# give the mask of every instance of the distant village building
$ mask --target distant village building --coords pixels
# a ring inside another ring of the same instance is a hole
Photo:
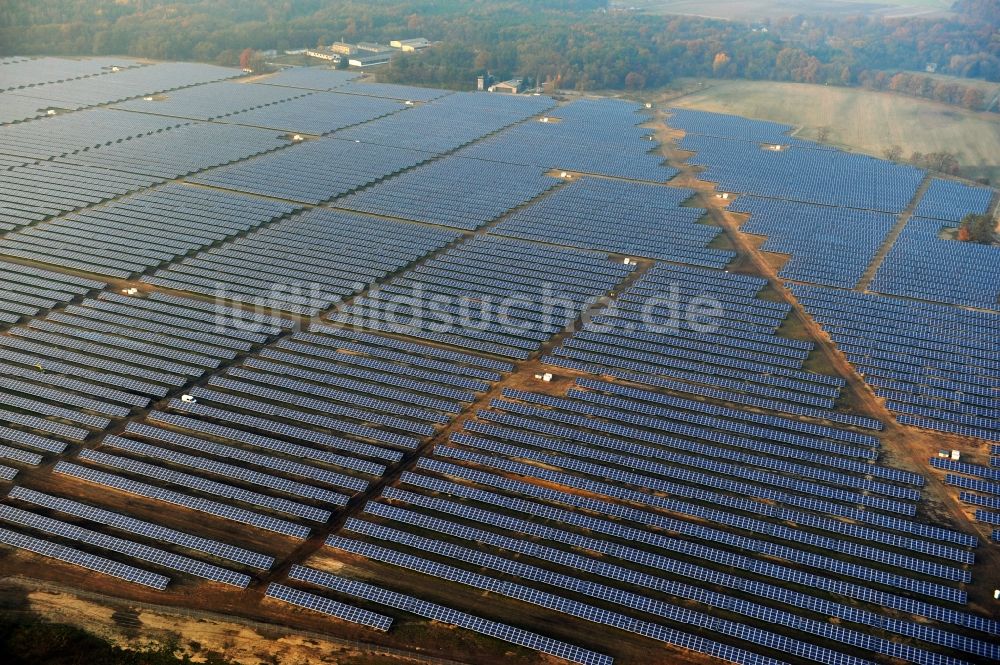
[[[524,87],[524,81],[520,78],[515,78],[489,86],[488,91],[490,92],[508,94],[517,94],[523,91]]]
[[[938,63],[934,62],[926,63],[925,70],[928,73],[936,73],[938,67]]]
[[[381,54],[384,53],[391,53],[395,51],[391,46],[370,42],[359,42],[356,46],[358,52],[373,53]]]
[[[428,47],[432,44],[430,41],[424,38],[412,38],[414,39],[396,40],[390,41],[390,46],[405,52],[414,52]]]
[[[376,53],[360,54],[352,56],[348,59],[348,64],[353,67],[361,68],[379,65],[389,63],[392,58],[392,51],[383,53]]]
[[[285,50],[284,53],[286,55],[301,55],[306,54],[308,49],[297,49]]]
[[[485,91],[489,88],[495,83],[495,79],[492,74],[486,73],[488,74],[477,76],[477,91]]]
[[[313,50],[307,50],[305,54],[310,57],[328,61],[337,62],[341,61],[341,56],[337,54],[325,51]]]
[[[345,55],[349,56],[354,55],[358,52],[358,48],[354,45],[342,41],[340,42],[336,42],[330,45],[329,50],[340,55]]]

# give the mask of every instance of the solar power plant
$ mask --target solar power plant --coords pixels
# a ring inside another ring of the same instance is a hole
[[[430,153],[343,140],[338,133],[335,138],[326,138],[302,143],[276,153],[211,171],[188,179],[193,183],[313,204],[318,204],[348,193],[421,163],[433,157]],[[341,169],[338,164],[351,166]]]
[[[347,129],[337,134],[338,138],[394,148],[438,154],[447,153],[543,112],[553,106],[554,101],[547,97],[504,96],[492,98],[472,93],[454,93],[411,108],[404,112]],[[480,157],[474,152],[463,156]]]
[[[547,176],[537,167],[488,162],[449,156],[432,162],[370,186],[361,191],[336,200],[334,206],[371,214],[396,217],[468,230],[474,230],[495,220],[511,210],[533,199],[555,186],[560,180]]]
[[[849,662],[852,657],[835,650],[850,644],[876,654],[905,655],[910,662],[936,662],[935,644],[986,657],[995,657],[996,645],[958,632],[973,624],[988,634],[996,625],[962,611],[877,590],[855,582],[838,583],[835,579],[773,564],[754,568],[752,558],[686,540],[675,540],[594,515],[606,512],[638,524],[640,512],[618,504],[553,490],[531,483],[436,460],[421,460],[419,472],[403,474],[405,490],[389,489],[384,495],[392,504],[370,502],[365,508],[366,520],[350,519],[345,528],[354,538],[332,536],[327,542],[332,547],[520,600],[677,644],[678,638],[700,645],[695,650],[718,654],[719,643],[685,634],[694,626],[712,626],[709,630],[723,636],[732,632],[753,644],[773,647],[789,654],[805,653],[822,662]],[[697,621],[700,612],[642,595],[656,590],[715,608],[727,607],[739,618],[768,616],[773,626],[795,627],[791,635],[750,628],[735,621]],[[883,615],[882,601],[907,607],[907,612],[934,614],[947,628],[939,628]],[[864,634],[870,623],[931,644],[929,651]],[[794,575],[809,591],[790,591],[772,583],[746,580],[748,570],[780,580]],[[577,602],[567,592],[613,603],[624,613],[642,612],[641,619]],[[860,598],[869,593],[866,607],[824,600],[823,590],[838,587],[838,593]],[[843,619],[834,630],[802,614],[804,607]],[[829,636],[834,648],[827,650],[808,643],[812,634]],[[517,583],[503,582],[480,573],[485,569],[519,579]],[[528,563],[524,557],[548,563],[545,570]],[[712,561],[726,561],[726,572],[714,569]],[[394,549],[393,545],[421,553],[419,557]],[[752,593],[753,601],[740,598],[741,593]],[[635,564],[656,573],[639,572]],[[780,607],[799,608],[794,614]],[[420,536],[405,528],[419,529]]]
[[[790,259],[782,268],[779,275],[786,279],[851,289],[856,285],[897,220],[890,214],[846,208],[839,208],[748,196],[740,198],[728,207],[730,211],[750,214],[750,220],[740,227],[743,233],[766,236],[767,240],[760,248],[765,251],[791,255]]]
[[[290,204],[256,199],[244,195],[173,184],[139,193],[100,207],[91,208],[55,219],[41,227],[31,227],[0,240],[0,253],[115,278],[127,278],[248,231],[293,212],[297,208]]]
[[[487,237],[472,240],[416,267],[340,309],[328,318],[338,324],[401,335],[512,359],[525,359],[552,336],[574,320],[626,275],[632,267],[609,262],[605,255],[562,248],[543,247],[518,241]],[[504,261],[487,269],[480,266],[489,257],[503,257]],[[493,323],[500,311],[506,322]]]
[[[383,82],[380,75],[304,66],[246,78],[240,69],[197,64],[0,57],[0,485],[0,544],[8,584],[37,580],[118,601],[228,614],[340,647],[400,658],[597,664],[707,660],[754,665],[962,665],[1000,661],[1000,622],[992,608],[1000,505],[1000,286],[994,246],[960,241],[957,227],[968,212],[993,214],[993,189],[795,138],[789,125],[612,99],[457,92]],[[687,163],[662,142],[684,134],[675,146],[696,152]]]
[[[942,229],[954,233],[958,223],[917,217],[912,217],[882,263],[870,287],[872,291],[892,295],[1000,311],[1000,249],[995,246],[941,238]]]
[[[403,103],[394,100],[357,95],[318,92],[297,97],[278,103],[236,113],[220,120],[231,123],[318,135],[326,134],[395,113],[407,108]]]
[[[340,300],[363,290],[376,281],[396,272],[456,239],[454,232],[323,209],[314,209],[169,266],[142,280],[148,284],[209,295],[284,311],[312,316],[329,308]]]
[[[1000,371],[996,361],[999,316],[986,312],[977,312],[889,297],[798,286],[792,288],[799,300],[824,328],[892,411],[896,412],[900,420],[916,426],[991,440],[1000,440],[1000,422],[996,417],[996,384]]]
[[[510,559],[352,519],[347,526],[348,530],[421,549],[422,553],[434,553],[453,561],[472,563],[486,569],[544,583],[559,590],[573,591],[592,598],[610,602],[627,611],[640,608],[653,617],[670,621],[695,623],[701,613],[656,600],[637,592],[624,591],[609,585],[584,581],[571,574],[557,573]],[[464,568],[423,557],[401,553],[386,547],[333,536],[326,542],[331,547],[368,556],[384,562],[546,607],[596,623],[614,626],[672,644],[682,643],[674,630],[666,629],[653,621],[639,620],[619,612],[568,599],[558,594],[468,571]],[[767,615],[779,622],[783,619],[799,627],[849,643],[856,641],[892,653],[910,651],[920,659],[920,649],[899,649],[887,640],[871,640],[848,630],[824,629],[819,622],[810,626],[808,620],[796,619],[795,615],[720,594],[700,592],[692,585],[665,582],[658,585],[680,596],[697,596],[708,604],[730,608],[743,615]],[[719,633],[749,634],[750,640],[769,645],[793,654],[808,653],[819,662],[855,662],[850,656],[764,630],[750,630],[736,622],[717,620],[712,623],[712,630]],[[596,568],[612,579],[627,577],[634,582],[656,588],[657,583],[631,571],[600,566],[595,560],[579,557],[581,567]],[[573,556],[553,550],[549,558],[575,563]],[[706,640],[704,653],[719,653],[721,645]],[[544,547],[532,554],[545,556]],[[924,659],[931,663],[932,653],[927,653]]]
[[[651,140],[652,131],[635,126],[650,121],[649,117],[639,113],[640,105],[618,100],[588,100],[573,102],[529,123],[523,123],[490,137],[462,151],[461,156],[485,160],[534,165],[570,171],[664,183],[679,172],[663,164],[663,158],[652,153],[657,144]]]
[[[775,150],[747,141],[688,133],[680,143],[680,148],[697,153],[687,161],[690,165],[706,167],[697,179],[716,183],[718,190],[794,201],[893,213],[901,213],[913,198],[925,175],[922,170],[864,155],[833,150],[816,150],[809,147],[792,146],[781,150]]]
[[[585,178],[576,181],[529,207],[518,211],[495,227],[492,232],[498,235],[551,242],[589,249],[598,248],[611,252],[720,268],[735,258],[735,252],[711,249],[705,247],[722,232],[720,228],[696,223],[705,213],[704,209],[681,206],[694,193],[689,190],[667,188],[629,182]]]
[[[31,122],[0,127],[0,153],[17,155],[0,183],[0,223],[5,227],[21,226],[121,196],[163,181],[274,149],[290,143],[275,131],[224,125],[188,124],[186,120],[123,112],[101,108]],[[174,127],[174,132],[163,131]]]
[[[213,82],[236,77],[240,73],[229,68],[193,63],[156,63],[140,67],[121,69],[116,72],[108,72],[100,76],[79,78],[33,87],[18,89],[15,94],[38,99],[56,111],[56,115],[68,110],[77,110],[93,106],[118,102],[135,97],[156,95],[171,90]]]

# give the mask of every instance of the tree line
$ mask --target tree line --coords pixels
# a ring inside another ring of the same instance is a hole
[[[0,52],[7,54],[117,54],[176,60],[190,59],[236,65],[244,50],[291,49],[344,39],[377,41],[422,36],[441,43],[422,53],[398,58],[378,75],[385,80],[468,89],[477,75],[489,71],[499,77],[520,75],[569,89],[639,89],[663,86],[676,77],[710,77],[805,82],[893,90],[980,109],[990,102],[978,87],[899,72],[922,71],[927,63],[935,63],[939,72],[955,76],[1000,80],[1000,0],[958,0],[953,15],[942,18],[906,18],[795,16],[753,24],[685,16],[663,16],[612,10],[606,0],[341,0],[335,4],[321,0],[7,0],[0,4]]]

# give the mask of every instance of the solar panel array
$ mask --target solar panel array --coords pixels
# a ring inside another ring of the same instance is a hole
[[[838,208],[747,196],[740,198],[728,207],[730,211],[751,214],[750,220],[741,226],[742,233],[766,236],[767,240],[760,250],[792,255],[790,259],[782,268],[779,274],[783,278],[851,289],[861,278],[896,221],[890,214],[846,208]]]
[[[118,278],[127,278],[270,222],[295,210],[293,205],[271,201],[263,201],[243,195],[172,184],[136,194],[103,206],[81,211],[0,239],[0,253],[77,270]]]
[[[722,228],[696,223],[705,213],[704,209],[681,206],[694,192],[689,190],[610,180],[585,178],[576,181],[529,207],[518,211],[490,231],[500,235],[559,244],[712,267],[723,267],[735,257],[735,251],[708,249],[708,244],[722,232]]]
[[[314,326],[310,332],[296,332],[209,379],[205,386],[187,389],[196,401],[170,400],[165,410],[150,411],[143,422],[129,421],[122,434],[103,437],[100,450],[84,449],[77,463],[59,463],[58,472],[138,496],[152,502],[164,502],[295,538],[305,538],[316,525],[329,522],[331,515],[440,429],[512,366],[506,363],[416,343],[324,326]],[[123,523],[141,535],[151,535],[146,526],[105,512],[95,521],[120,527]],[[260,565],[260,556],[236,549],[241,563]],[[171,531],[170,542],[189,546]],[[209,552],[220,556],[218,543]],[[206,552],[205,544],[192,548]]]
[[[146,407],[152,398],[158,398],[264,342],[283,329],[263,319],[254,319],[221,306],[156,295],[143,299],[104,292],[96,299],[84,299],[80,305],[71,305],[11,330],[0,339],[0,442],[60,454],[69,442],[82,442],[138,408]]]
[[[790,125],[747,118],[740,116],[689,109],[670,108],[668,123],[671,127],[682,130],[688,134],[734,139],[760,144],[783,145],[792,145],[818,149],[831,149],[825,146],[788,136],[795,128]]]
[[[799,301],[823,327],[900,421],[926,428],[1000,441],[1000,422],[996,417],[997,400],[995,391],[1000,369],[996,361],[998,331],[1000,319],[997,315],[889,297],[794,285],[792,289]]]
[[[21,89],[17,90],[18,95],[34,98],[56,110],[56,116],[66,110],[77,110],[103,104],[118,102],[134,97],[154,95],[166,91],[233,78],[241,75],[240,70],[196,63],[155,63],[138,67],[132,67],[98,76],[93,76]]]
[[[246,588],[250,581],[249,576],[157,548],[93,531],[65,522],[6,505],[0,505],[0,520],[32,530],[62,538],[74,542],[79,542],[103,551],[116,553],[167,569],[241,588]]]
[[[780,410],[794,413],[792,404],[820,409],[818,415],[831,411],[843,380],[801,369],[813,343],[784,338],[776,333],[790,310],[790,306],[756,297],[766,284],[765,279],[698,268],[658,264],[608,306],[585,322],[578,332],[542,360],[547,363],[597,374],[608,374],[648,385],[704,394],[706,388],[745,393],[748,397],[737,401],[754,407],[764,398]]]
[[[35,316],[46,310],[50,310],[97,289],[104,289],[105,283],[9,262],[0,262],[0,327],[16,323],[27,317]]]
[[[481,237],[466,242],[390,281],[338,310],[329,320],[345,325],[407,336],[507,358],[525,359],[553,335],[559,332],[626,276],[633,267],[611,263],[605,255],[560,248],[547,247],[492,237]]]
[[[50,110],[55,112],[50,101],[8,92],[0,93],[0,124],[4,124],[23,121],[46,116]]]
[[[408,108],[403,104],[392,100],[364,96],[317,92],[294,98],[279,103],[237,113],[222,120],[226,122],[320,135],[379,118]]]
[[[315,316],[345,298],[365,289],[374,282],[402,269],[455,240],[458,235],[454,232],[325,209],[314,209],[163,268],[143,281],[151,284],[251,304],[258,307]]]
[[[908,221],[902,233],[886,256],[869,288],[876,292],[938,302],[1000,310],[1000,247],[942,238],[940,232],[956,229],[957,223],[914,217]]]
[[[576,101],[552,111],[552,116],[520,124],[477,143],[461,152],[461,156],[485,160],[534,165],[577,172],[664,183],[678,173],[676,169],[663,165],[663,158],[650,152],[658,145],[651,140],[652,130],[636,127],[650,118],[639,113],[640,104],[610,99],[585,99]]]
[[[545,583],[551,586],[610,602],[624,609],[642,609],[653,617],[704,626],[709,621],[700,613],[655,600],[638,592],[624,591],[609,584],[586,582],[570,574],[557,573],[531,565],[471,549],[352,519],[347,524],[347,529],[386,541],[400,543],[453,560],[471,563],[487,569]],[[887,654],[906,653],[915,657],[912,662],[933,662],[933,653],[911,648],[899,648],[887,640],[873,639],[857,631],[825,628],[824,622],[808,620],[790,613],[700,589],[692,585],[670,582],[590,560],[541,547],[534,547],[531,554],[613,580],[631,582],[636,585],[663,591],[756,618],[767,618],[775,623],[795,626],[806,633],[819,634],[844,643],[866,647],[870,650]],[[437,563],[430,559],[400,553],[384,546],[365,544],[332,535],[326,544],[351,552],[363,554],[384,562],[441,577],[588,619],[659,639],[668,643],[678,643],[674,631],[663,631],[661,627],[649,621],[638,621],[613,611],[604,610],[519,584],[505,582],[452,565]],[[798,640],[724,620],[711,621],[711,630],[726,635],[736,635],[751,642],[793,654],[808,653],[814,661],[834,663],[855,662],[855,658]],[[976,641],[975,647],[987,653],[995,651],[996,647]],[[700,649],[715,656],[719,652],[712,649]],[[751,658],[751,652],[744,652],[744,658]],[[708,641],[716,649],[722,646]]]
[[[165,589],[170,580],[168,577],[141,569],[50,541],[6,529],[0,527],[0,542],[13,547],[31,552],[96,572],[113,576],[122,580],[161,590]]]
[[[269,569],[274,562],[274,558],[215,541],[165,527],[129,516],[65,498],[47,494],[16,485],[9,493],[10,497],[26,504],[80,518],[92,523],[103,524],[134,535],[156,541],[180,546],[186,549],[199,552],[258,569]]]
[[[210,120],[228,117],[250,110],[277,104],[305,96],[309,92],[288,88],[222,81],[187,88],[164,94],[122,102],[114,105],[117,109],[136,112],[199,120]]]
[[[134,173],[167,180],[189,175],[205,169],[225,165],[286,146],[291,141],[274,130],[212,123],[190,123],[174,130],[106,147],[99,151],[89,151],[60,158],[60,162],[97,168],[108,168],[117,172]]]
[[[547,176],[537,167],[487,162],[449,156],[379,182],[361,191],[339,199],[334,203],[337,207],[386,216],[397,217],[469,230],[477,229],[545,192],[557,184],[559,180]]]
[[[285,150],[188,178],[191,182],[244,192],[306,203],[318,204],[348,193],[425,161],[433,156],[428,153],[328,138],[298,144]]]
[[[61,115],[41,121],[0,126],[0,153],[21,158],[23,164],[107,146],[124,140],[145,136],[183,125],[186,121],[179,119],[129,113],[102,108]]]
[[[610,665],[612,661],[609,657],[511,626],[485,619],[440,605],[358,581],[340,577],[302,566],[293,566],[289,574],[292,579],[314,584],[339,593],[414,614],[432,620],[453,625],[583,665]]]
[[[269,85],[290,87],[321,91],[331,90],[345,84],[358,76],[355,72],[342,71],[317,67],[290,67],[264,78],[258,79],[259,83]]]
[[[681,148],[697,154],[687,161],[693,165],[707,168],[697,176],[701,180],[717,183],[718,190],[818,204],[894,213],[901,213],[913,198],[924,177],[924,172],[918,169],[859,154],[794,146],[778,151],[766,149],[746,141],[689,134],[680,142]]]
[[[403,101],[428,102],[454,93],[444,90],[404,85],[361,81],[355,79],[338,86],[335,90],[339,93],[368,96],[398,100]]]
[[[0,69],[0,89],[9,90],[30,88],[75,79],[111,74],[113,67],[123,68],[138,66],[138,62],[123,58],[100,57],[81,59],[73,58],[42,57],[38,58],[23,58],[16,61],[5,61]]]
[[[986,466],[935,457],[930,459],[931,466],[946,471],[945,480],[947,484],[971,491],[961,491],[958,496],[962,502],[978,507],[974,512],[975,519],[986,524],[1000,525],[1000,512],[994,512],[1000,509],[1000,469],[996,468],[996,458],[991,458],[991,466]],[[997,531],[994,529],[992,540],[997,541]],[[992,452],[997,452],[997,446],[992,446]]]
[[[551,108],[555,104],[552,99],[543,96],[535,97],[454,93],[420,105],[403,112],[341,131],[336,136],[342,139],[382,146],[440,154],[449,152]]]
[[[989,187],[976,187],[952,180],[934,179],[920,201],[914,212],[914,216],[957,222],[961,221],[967,214],[983,214],[987,213],[994,194]]]
[[[121,173],[105,167],[61,162],[44,161],[34,164],[17,166],[3,173],[3,178],[0,182],[0,231],[8,231],[64,213],[137,191],[161,182],[159,178],[138,174]]]
[[[272,150],[289,142],[273,130],[202,123],[188,124],[184,120],[110,110],[101,108],[74,113],[46,120],[0,127],[0,150],[9,161],[0,186],[0,230],[8,230],[124,195],[163,181]]]
[[[266,591],[266,597],[271,598],[353,623],[355,623],[382,631],[387,631],[392,623],[391,617],[353,607],[348,605],[277,583],[270,583]]]
[[[694,503],[645,493],[645,488],[676,493],[650,484],[631,492],[624,477],[594,476],[569,458],[592,455],[611,438],[600,443],[581,428],[543,436],[527,428],[497,427],[470,421],[477,433],[452,438],[461,448],[436,448],[436,459],[419,460],[416,471],[402,474],[406,490],[390,488],[383,495],[390,503],[367,503],[365,521],[349,518],[345,530],[354,537],[330,536],[327,545],[372,560],[465,585],[738,662],[753,662],[759,646],[829,664],[854,661],[836,645],[923,663],[942,662],[936,646],[990,658],[1000,654],[995,644],[922,621],[900,620],[886,613],[882,605],[995,634],[998,624],[939,603],[939,598],[963,598],[918,576],[890,575],[862,564],[844,568],[831,558],[782,546],[774,528],[761,530],[766,520],[796,524],[802,535],[838,525],[842,536],[829,539],[856,557],[876,533],[888,543],[949,562],[960,549],[936,541],[962,536],[941,530],[915,538],[890,533],[898,526],[865,527],[853,532],[836,518],[806,518],[804,512],[778,507],[756,509],[752,501],[729,495],[733,520],[743,510],[742,529],[771,536],[768,541],[728,536],[720,529],[674,519],[656,511],[685,512],[714,527],[728,513],[704,508],[705,493]],[[560,453],[541,456],[506,444],[514,436],[536,448]],[[742,624],[741,616],[784,627],[780,634]],[[731,611],[737,620],[705,619],[701,607]],[[930,644],[930,648],[883,638],[881,630]],[[649,590],[681,598],[683,603],[660,601],[645,595]],[[827,592],[862,600],[861,606],[828,599]],[[580,594],[616,607],[607,609],[574,600]],[[930,598],[918,600],[899,593],[898,583]],[[635,464],[648,459],[649,449],[631,451]],[[938,566],[920,556],[910,561],[919,568]],[[814,644],[817,634],[827,638],[833,649]],[[470,446],[480,452],[492,440],[491,454],[465,452]],[[660,531],[677,532],[683,539],[660,535]],[[546,562],[545,569],[528,563],[528,559]],[[482,571],[501,573],[505,582]],[[719,546],[738,547],[738,555]],[[787,557],[794,565],[773,562]],[[783,586],[794,580],[798,591]],[[820,572],[800,570],[802,563]],[[855,537],[860,546],[846,546]]]

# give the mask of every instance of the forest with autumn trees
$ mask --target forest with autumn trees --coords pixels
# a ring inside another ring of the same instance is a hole
[[[378,75],[385,80],[468,89],[476,75],[489,71],[500,77],[519,75],[573,89],[639,89],[661,86],[678,77],[707,77],[804,82],[891,90],[979,109],[990,103],[977,87],[910,73],[936,62],[939,73],[1000,82],[1000,0],[958,0],[949,18],[907,18],[796,16],[754,24],[681,16],[662,16],[609,10],[607,0],[348,0],[45,0],[6,0],[0,4],[0,51],[4,54],[132,55],[157,59],[194,60],[236,65],[245,49],[292,49],[326,44],[339,39],[377,41],[421,36],[440,43],[420,54],[399,58]]]

